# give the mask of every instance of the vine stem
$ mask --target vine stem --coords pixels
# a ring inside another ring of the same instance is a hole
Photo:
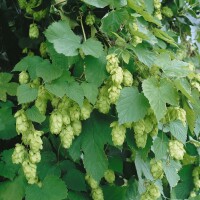
[[[83,34],[84,40],[85,42],[87,40],[84,28],[82,18],[82,14],[80,12],[80,21]]]

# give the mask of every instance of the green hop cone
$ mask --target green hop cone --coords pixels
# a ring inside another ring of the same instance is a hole
[[[123,145],[124,141],[125,141],[126,133],[126,129],[124,125],[119,125],[117,121],[113,122],[112,122],[110,126],[111,128],[112,126],[112,132],[111,132],[113,144],[116,146],[120,146]]]
[[[185,150],[183,145],[180,141],[176,140],[171,140],[169,143],[169,153],[171,157],[176,159],[177,160],[183,160],[184,154],[185,154]]]
[[[59,134],[61,132],[63,124],[62,115],[58,110],[56,110],[52,112],[50,118],[50,132],[53,134]]]
[[[169,7],[165,6],[166,7],[163,7],[161,11],[163,15],[164,15],[169,18],[173,17],[173,12]]]
[[[95,15],[89,14],[86,16],[86,20],[85,21],[88,26],[92,26],[95,22]]]
[[[38,26],[34,23],[32,24],[30,24],[29,31],[29,36],[31,39],[35,39],[39,37],[39,31]]]
[[[123,71],[121,67],[116,67],[118,68],[114,68],[111,72],[111,78],[113,83],[117,86],[118,86],[122,83],[123,79]]]
[[[143,39],[138,36],[133,36],[132,43],[131,43],[135,48],[138,44],[142,43],[143,40],[141,40]]]
[[[120,92],[122,88],[119,84],[118,86],[112,85],[108,90],[109,96],[109,100],[111,104],[115,104],[117,101],[120,95]]]
[[[81,119],[84,120],[88,119],[89,118],[91,113],[93,109],[93,107],[86,98],[83,103],[83,106],[81,108]]]
[[[124,69],[123,72],[123,85],[127,87],[128,87],[132,86],[133,82],[133,77],[131,73],[126,69]]]
[[[94,189],[98,188],[99,184],[96,180],[91,177],[90,175],[86,174],[85,179],[89,186],[93,189]]]
[[[34,163],[39,163],[41,160],[41,156],[40,151],[35,152],[33,151],[29,151],[29,161],[30,159],[31,163],[36,164]]]
[[[38,151],[43,149],[43,142],[41,138],[41,135],[44,133],[41,131],[35,131],[29,135],[29,144],[30,150],[34,152],[38,152]]]
[[[97,100],[95,108],[96,107],[99,111],[100,112],[104,114],[110,113],[109,112],[110,108],[110,104],[109,97],[101,95],[100,95]]]
[[[29,82],[29,75],[26,71],[22,71],[19,75],[19,83],[21,84],[25,84]]]
[[[106,58],[107,62],[106,69],[108,73],[112,73],[110,72],[119,66],[119,60],[116,54],[109,54],[109,56],[108,54]]]
[[[47,56],[47,52],[46,49],[47,51],[47,46],[45,42],[42,42],[40,45],[39,52],[40,50],[40,55],[44,58],[48,57]]]
[[[75,136],[79,136],[82,130],[82,125],[81,121],[77,120],[78,121],[73,121],[72,124],[73,131]]]
[[[151,173],[155,180],[156,179],[162,179],[164,174],[163,173],[163,169],[162,162],[161,160],[151,159],[150,163],[150,167]]]
[[[146,186],[146,191],[142,194],[140,200],[157,200],[161,195],[158,187],[153,183],[149,183],[147,187]]]
[[[95,200],[104,200],[103,192],[101,188],[99,187],[92,190],[92,199]]]
[[[196,189],[199,190],[200,188],[200,166],[196,167],[193,169],[192,175],[193,177],[193,182]]]
[[[48,9],[43,9],[45,10],[41,10],[37,12],[34,12],[33,14],[33,18],[35,21],[39,21],[43,19],[47,16],[48,12]]]
[[[80,119],[81,115],[81,111],[79,105],[78,107],[78,103],[77,105],[75,102],[73,106],[69,108],[69,113],[71,121],[81,120]]]
[[[47,107],[47,100],[46,99],[42,97],[38,97],[35,102],[35,106],[36,106],[41,114],[45,115]]]
[[[115,175],[114,171],[109,169],[110,170],[106,170],[104,174],[104,176],[105,180],[109,183],[113,183],[115,180]]]
[[[66,125],[68,126],[64,127],[59,135],[61,140],[61,143],[63,147],[64,148],[69,149],[72,144],[74,137],[74,133],[73,129],[71,125]]]
[[[26,133],[26,130],[27,132],[30,126],[29,122],[27,118],[24,110],[20,110],[16,112],[14,116],[16,119],[16,129],[18,133]]]
[[[18,164],[23,162],[25,158],[25,156],[27,153],[27,152],[25,148],[22,144],[16,144],[14,150],[13,154],[12,155],[12,161],[14,164]]]

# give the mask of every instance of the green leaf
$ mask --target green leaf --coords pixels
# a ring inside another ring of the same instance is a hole
[[[1,154],[0,169],[1,169],[0,172],[0,176],[7,178],[11,180],[13,180],[16,175],[19,168],[19,166],[15,164],[13,164],[12,159],[12,157],[13,149],[8,149],[10,150],[4,150]]]
[[[114,200],[126,200],[126,195],[127,187],[123,186],[125,187],[115,186],[104,186],[103,188],[104,198],[105,200],[109,200],[113,199]]]
[[[16,94],[16,92],[18,84],[13,82],[9,83],[9,82],[12,78],[13,75],[8,73],[0,73],[0,100],[4,101],[5,102],[7,98],[7,94],[12,95],[10,96],[15,96]]]
[[[85,194],[76,192],[69,191],[68,194],[68,199],[66,200],[89,200],[89,198],[87,198]]]
[[[87,173],[93,177],[96,181],[100,181],[100,179],[104,176],[104,172],[107,170],[108,166],[108,161],[106,155],[104,151],[104,143],[105,145],[109,141],[111,136],[110,133],[111,131],[109,126],[109,122],[110,120],[105,117],[104,117],[98,113],[93,113],[90,118],[90,119],[86,121],[83,125],[82,138],[82,149],[84,153],[83,161],[85,169],[86,169]]]
[[[136,180],[132,181],[130,182],[132,183],[130,183],[126,193],[126,200],[140,200],[140,198],[138,192],[138,182],[137,184]]]
[[[84,0],[82,1],[90,5],[94,6],[98,8],[103,8],[109,4],[109,0],[91,0],[93,1],[88,0]]]
[[[74,140],[68,151],[69,151],[69,155],[72,157],[73,161],[76,161],[80,159],[81,155],[81,148],[82,138],[82,134]]]
[[[84,97],[84,93],[83,89],[79,83],[74,81],[75,82],[68,83],[66,86],[66,95],[73,100],[78,103],[81,108],[83,103]]]
[[[103,45],[101,44],[102,43],[92,38],[91,38],[87,40],[81,45],[81,48],[83,51],[85,55],[90,55],[94,57],[98,58],[102,55],[103,51]]]
[[[109,0],[109,3],[111,7],[118,8],[122,7],[127,5],[127,0]]]
[[[99,58],[96,58],[89,56],[88,55],[85,59],[85,66],[86,64],[85,74],[87,82],[92,83],[98,86],[100,86],[103,82],[106,77],[107,77],[106,68],[106,56],[104,55]]]
[[[163,160],[163,169],[167,179],[171,188],[176,186],[179,180],[180,180],[180,176],[176,173],[180,170],[181,166],[181,164],[173,160],[167,161],[169,160],[165,160],[164,162]]]
[[[117,32],[120,28],[120,26],[126,22],[128,20],[129,16],[127,10],[123,9],[119,9],[121,10],[114,10],[105,15],[102,20],[102,24],[100,28],[102,31],[110,36],[113,36],[112,32]]]
[[[9,102],[5,102],[7,103],[2,103],[0,111],[0,139],[7,140],[8,140],[17,136],[15,121],[15,119],[12,113],[12,108],[13,104],[9,105]]]
[[[86,191],[85,176],[85,175],[78,170],[76,169],[72,169],[65,175],[64,175],[62,179],[64,180],[67,186],[67,188],[75,191]]]
[[[23,177],[19,176],[13,181],[9,181],[1,182],[0,185],[0,199],[3,200],[22,200],[24,196],[25,192],[25,185]]]
[[[60,77],[62,75],[63,71],[64,70],[60,67],[52,65],[49,61],[50,60],[45,60],[39,65],[41,66],[38,66],[36,70],[37,76],[42,78],[45,82],[51,82],[51,81],[56,79]]]
[[[123,162],[122,157],[118,156],[115,156],[107,158],[109,159],[109,169],[113,169],[112,170],[121,174],[123,174]]]
[[[24,85],[20,85],[17,89],[17,94],[18,102],[19,104],[28,103],[33,101],[37,98],[38,92],[39,91],[35,88],[31,88],[30,85],[26,84],[22,84]]]
[[[167,156],[168,146],[168,139],[166,135],[164,134],[166,133],[160,133],[162,134],[158,134],[158,135],[154,141],[153,144],[152,148],[155,155],[156,160],[157,159],[161,159]]]
[[[67,198],[67,189],[65,184],[62,180],[55,176],[47,176],[42,183],[42,187],[40,187],[36,185],[29,185],[26,189],[26,200],[37,200],[41,199],[44,200],[62,200],[66,198]]]
[[[55,50],[59,53],[61,53],[65,55],[66,56],[73,56],[78,55],[78,49],[80,46],[80,38],[74,34],[69,25],[64,21],[59,21],[51,24],[45,32],[45,35],[47,39],[50,43],[53,43]]]
[[[176,106],[178,105],[178,94],[172,83],[172,82],[165,78],[161,79],[160,81],[155,78],[156,77],[152,77],[145,80],[144,80],[142,85],[144,94],[147,98],[148,99],[151,106],[154,111],[155,114],[158,121],[162,118],[163,118],[166,112],[166,103]]]
[[[96,100],[97,100],[98,92],[98,87],[95,85],[91,83],[89,83],[83,82],[81,85],[83,89],[84,93],[84,95],[89,101],[90,102],[93,104],[95,104]]]
[[[182,122],[179,120],[174,121],[170,122],[169,127],[169,129],[172,135],[178,140],[184,144],[186,143],[187,137],[187,132],[188,128],[185,124],[185,127]]]
[[[27,118],[32,121],[34,122],[41,123],[46,119],[46,116],[41,114],[38,109],[37,107],[33,106],[32,107],[27,109],[26,112]]]
[[[119,99],[116,106],[117,106],[116,108],[118,113],[119,123],[122,124],[128,122],[135,122],[143,118],[145,115],[149,106],[148,100],[146,99],[142,93],[139,93],[137,88],[133,87],[126,87],[121,90],[121,91]]]
[[[134,52],[137,56],[140,61],[141,62],[148,66],[149,67],[151,67],[157,58],[156,54],[153,52],[152,52],[145,47],[144,45],[140,44],[141,45],[136,45],[138,46],[133,49]]]

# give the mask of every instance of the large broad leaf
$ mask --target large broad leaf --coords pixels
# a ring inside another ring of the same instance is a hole
[[[162,118],[164,117],[166,110],[166,103],[177,106],[178,104],[178,93],[174,87],[172,83],[172,82],[167,79],[164,78],[159,81],[154,77],[152,77],[145,80],[144,80],[142,85],[144,94],[147,98],[149,101],[151,106],[154,111],[158,121]]]
[[[17,94],[18,102],[19,104],[32,102],[33,101],[37,98],[38,90],[35,88],[31,88],[30,85],[26,84],[22,84],[24,85],[20,85],[17,89]]]
[[[36,106],[32,106],[32,107],[27,109],[26,112],[27,118],[32,121],[34,122],[41,123],[46,119],[46,116],[41,114]]]
[[[117,105],[117,110],[119,119],[119,123],[122,124],[128,122],[134,122],[139,120],[143,118],[145,115],[149,106],[148,100],[144,97],[144,95],[138,92],[137,88],[132,87],[122,88],[120,95]]]
[[[135,180],[130,183],[128,188],[127,189],[126,196],[126,200],[140,200],[140,197],[138,193],[138,184],[136,180]]]
[[[103,45],[101,44],[102,43],[92,38],[91,38],[87,40],[81,45],[81,48],[83,51],[85,55],[90,55],[94,57],[98,58],[102,55],[103,51]]]
[[[164,134],[166,133],[160,133],[162,134],[158,134],[158,135],[154,141],[152,148],[153,151],[155,155],[156,160],[157,159],[162,159],[166,157],[167,156],[168,146],[168,139],[166,135]]]
[[[178,120],[170,122],[169,127],[169,129],[172,135],[178,140],[184,144],[186,143],[187,138],[187,134],[188,126],[184,125],[183,124],[180,120]]]
[[[166,177],[168,181],[171,188],[177,185],[177,184],[180,179],[180,177],[177,173],[180,169],[181,168],[181,164],[180,163],[173,160],[167,160],[163,161],[163,169]]]
[[[109,122],[110,120],[97,113],[93,113],[90,118],[90,119],[86,121],[83,125],[82,138],[82,147],[84,154],[83,160],[84,166],[88,174],[90,174],[96,181],[100,181],[100,179],[104,176],[104,172],[107,170],[108,166],[108,161],[105,153],[103,148],[105,143],[109,142],[110,138],[110,133],[111,131],[109,126]]]
[[[119,10],[114,10],[110,12],[106,15],[104,17],[102,20],[101,30],[107,34],[112,36],[113,34],[113,32],[117,32],[120,27],[123,23],[125,23],[126,19],[127,21],[129,17],[127,10],[121,9]]]
[[[93,1],[89,0],[84,0],[82,1],[90,5],[94,6],[98,8],[103,8],[109,4],[109,0],[91,0]]]
[[[103,82],[106,77],[107,77],[106,68],[106,56],[104,55],[99,58],[96,58],[89,56],[86,57],[85,62],[86,67],[85,72],[86,80],[90,83],[92,83],[98,86],[100,86]]]
[[[149,67],[151,67],[155,61],[157,57],[156,54],[147,49],[147,47],[143,45],[136,45],[138,46],[133,49],[134,52],[137,56],[140,61],[141,62],[148,66]]]
[[[112,7],[119,8],[127,5],[127,0],[109,0],[109,5]]]
[[[80,46],[80,38],[74,34],[70,27],[67,23],[63,21],[58,21],[60,22],[55,22],[51,24],[45,32],[45,35],[47,39],[50,43],[53,43],[55,50],[59,53],[61,53],[67,56],[73,56],[78,55],[78,49]]]
[[[126,195],[127,187],[123,186],[125,187],[120,186],[122,187],[118,186],[105,186],[103,187],[104,199],[107,200],[112,200],[110,199],[117,200],[127,200],[126,197]]]
[[[55,176],[47,176],[42,183],[42,187],[40,187],[37,185],[29,185],[26,190],[26,200],[40,200],[38,199],[47,200],[62,200],[66,198],[67,198],[67,189],[65,184],[62,180]]]
[[[22,200],[24,196],[25,192],[25,182],[22,176],[18,176],[14,181],[6,181],[1,183],[0,186],[0,199],[3,200]]]

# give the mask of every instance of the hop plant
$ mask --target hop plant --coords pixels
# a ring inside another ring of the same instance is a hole
[[[123,85],[127,87],[128,87],[132,86],[133,82],[133,77],[131,73],[126,69],[124,69],[123,72]]]
[[[29,153],[29,160],[32,162],[30,163],[36,164],[34,163],[39,163],[41,160],[41,156],[40,151],[35,152],[30,150]]]
[[[111,72],[111,74],[112,82],[117,86],[121,84],[123,80],[123,71],[121,67],[116,67],[118,68],[114,68]]]
[[[20,110],[16,112],[14,116],[16,119],[16,129],[18,133],[25,133],[28,129],[30,126],[29,122],[27,118],[24,110]]]
[[[149,183],[147,187],[146,186],[146,190],[141,196],[141,200],[157,200],[161,195],[158,187],[153,183]]]
[[[110,126],[111,128],[112,126],[112,132],[111,132],[113,144],[116,146],[120,146],[123,145],[126,135],[126,129],[124,125],[119,125],[117,121],[113,122],[112,122]]]
[[[62,110],[61,112],[62,116],[62,120],[64,125],[69,125],[71,121],[70,118],[70,117],[67,111],[66,110]]]
[[[87,99],[85,99],[83,103],[83,105],[81,109],[81,119],[84,120],[88,119],[89,118],[91,113],[93,109],[92,105],[91,105]]]
[[[26,71],[22,71],[19,75],[19,83],[21,84],[25,84],[29,82],[29,75]]]
[[[27,152],[24,146],[25,145],[20,144],[16,144],[14,150],[14,151],[12,155],[12,162],[16,164],[22,163],[24,161],[25,157],[25,156]]]
[[[104,200],[103,192],[101,188],[99,187],[98,187],[92,190],[92,199],[95,200]]]
[[[133,36],[132,43],[132,44],[135,48],[138,44],[142,43],[142,41],[143,41],[141,37],[137,36]]]
[[[112,71],[119,66],[119,59],[118,59],[116,54],[109,54],[108,56],[107,54],[106,60],[107,58],[107,62],[106,69],[108,73],[112,73],[110,72]]]
[[[82,125],[81,121],[77,120],[78,121],[74,121],[72,122],[72,126],[74,134],[74,135],[79,136],[82,130]]]
[[[85,21],[88,26],[92,26],[95,22],[95,15],[89,14],[86,16],[86,20]]]
[[[106,170],[104,174],[104,176],[105,180],[109,183],[113,183],[115,180],[115,175],[114,171],[109,169],[110,170]]]
[[[78,104],[74,103],[74,105],[73,106],[69,108],[69,113],[71,121],[81,120],[80,119],[81,115],[80,106],[79,108]]]
[[[50,118],[50,129],[51,133],[55,134],[59,134],[61,132],[63,124],[62,114],[57,110],[56,110],[52,112]]]
[[[35,131],[29,135],[30,144],[29,142],[30,149],[34,152],[37,152],[42,149],[43,149],[43,142],[41,138],[41,134],[43,134],[43,132],[41,131]]]
[[[183,157],[185,152],[183,144],[179,141],[177,140],[171,140],[169,143],[169,153],[171,157],[176,159],[177,160],[183,160]]]
[[[163,7],[161,11],[163,15],[164,15],[169,18],[173,17],[173,12],[169,7],[165,6],[166,7]]]
[[[96,107],[99,111],[100,112],[104,114],[107,114],[109,112],[110,108],[110,102],[108,97],[106,96],[100,95],[102,96],[99,96],[96,103]]]
[[[45,42],[43,42],[40,44],[39,51],[40,51],[40,55],[44,58],[46,58],[47,54],[47,50],[46,52],[47,46]]]
[[[27,1],[25,0],[18,0],[18,4],[21,9],[25,9],[27,5]]]
[[[32,24],[30,24],[29,31],[29,36],[31,39],[35,39],[39,37],[39,31],[38,26],[34,23]]]
[[[93,189],[94,189],[98,188],[99,184],[96,180],[91,177],[90,175],[86,174],[85,179],[90,187]]]
[[[200,166],[194,168],[192,173],[194,185],[197,190],[200,189]]]
[[[155,9],[160,9],[161,7],[161,1],[159,0],[154,0],[154,5]]]
[[[37,12],[33,12],[33,18],[35,21],[39,21],[43,19],[47,16],[48,10],[49,9],[43,9],[45,10],[41,10]]]
[[[120,95],[120,92],[122,88],[119,84],[119,86],[112,85],[108,90],[110,103],[113,104],[115,104],[117,101]]]
[[[163,169],[162,162],[161,160],[157,160],[154,158],[155,159],[151,159],[150,162],[150,168],[152,175],[154,178],[155,179],[162,179],[163,177]]]
[[[160,20],[162,20],[162,15],[160,10],[156,10],[154,14],[154,16],[158,18]]]
[[[46,98],[42,97],[38,97],[35,102],[35,105],[38,109],[41,114],[45,115],[47,107],[47,102]]]
[[[73,129],[71,125],[67,125],[66,127],[62,129],[61,133],[59,134],[61,141],[62,146],[67,149],[70,148],[71,145],[74,138],[74,133]]]

